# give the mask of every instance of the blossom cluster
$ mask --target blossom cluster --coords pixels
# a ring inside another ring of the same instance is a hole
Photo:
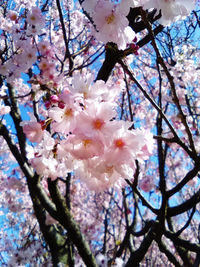
[[[53,95],[45,102],[47,119],[39,122],[32,118],[30,122],[23,122],[23,128],[26,135],[29,140],[38,144],[29,156],[32,165],[38,174],[55,179],[58,177],[66,176],[68,172],[74,172],[77,177],[84,181],[90,189],[98,191],[104,190],[114,184],[123,185],[125,179],[129,179],[133,178],[135,167],[135,160],[143,161],[147,159],[153,150],[153,140],[152,135],[149,130],[143,129],[133,129],[132,122],[115,120],[118,116],[117,112],[117,108],[114,103],[121,91],[121,87],[111,84],[106,84],[102,81],[93,82],[94,78],[91,74],[75,72],[70,80],[59,83],[55,75],[56,67],[54,61],[53,51],[47,41],[38,42],[38,51],[42,57],[39,64],[42,79],[37,83],[48,84],[51,80],[54,87],[63,87]],[[114,1],[100,0],[98,1],[83,1],[83,7],[91,17],[97,30],[92,32],[96,38],[104,43],[113,42],[117,44],[119,48],[124,48],[135,39],[135,34],[132,29],[128,26],[129,22],[127,16],[131,7],[143,6],[146,9],[154,7],[162,11],[163,24],[165,24],[165,5],[168,5],[168,10],[171,10],[171,16],[166,15],[171,23],[178,16],[182,16],[188,14],[191,10],[192,4],[189,8],[186,0],[182,4],[178,1],[160,1],[159,4],[155,1],[148,0],[134,1]],[[33,7],[27,18],[27,22],[30,27],[36,30],[36,34],[39,34],[39,23],[43,23],[39,9]],[[172,13],[174,6],[178,4],[179,8],[176,14]],[[36,59],[33,57],[33,63]],[[30,35],[34,35],[33,31]]]
[[[90,244],[99,266],[107,266],[115,255],[116,250],[124,239],[124,234],[127,228],[127,223],[131,219],[136,205],[142,216],[138,216],[136,224],[137,230],[146,220],[152,220],[152,212],[142,206],[143,201],[136,202],[132,197],[132,187],[124,189],[125,197],[121,198],[121,188],[125,183],[125,179],[134,179],[136,161],[139,161],[139,174],[136,180],[138,190],[148,193],[148,199],[154,208],[159,207],[160,195],[156,154],[150,160],[146,161],[153,152],[153,139],[150,130],[156,125],[157,113],[144,99],[143,95],[134,86],[119,64],[117,64],[108,82],[96,81],[88,66],[98,66],[91,64],[93,57],[99,57],[95,53],[101,45],[98,41],[106,43],[111,41],[116,43],[120,49],[124,49],[129,42],[132,53],[126,60],[126,64],[133,64],[133,60],[138,61],[133,70],[135,75],[148,93],[149,85],[152,99],[157,99],[160,86],[157,76],[151,51],[146,55],[145,49],[141,49],[140,58],[133,56],[138,54],[137,38],[128,24],[127,15],[131,7],[141,6],[145,9],[155,8],[162,13],[160,23],[167,25],[189,14],[194,7],[194,1],[178,0],[84,0],[83,7],[94,23],[93,31],[88,30],[84,14],[81,10],[73,10],[72,0],[61,2],[68,12],[68,20],[64,17],[65,25],[71,29],[66,33],[70,57],[64,56],[66,48],[63,39],[63,33],[59,23],[58,12],[54,1],[45,9],[33,6],[35,1],[17,0],[15,10],[5,11],[4,16],[0,16],[0,28],[4,33],[0,35],[1,60],[0,73],[4,82],[0,94],[0,112],[1,122],[7,124],[13,139],[18,147],[16,135],[8,117],[12,105],[7,106],[9,95],[6,90],[8,84],[16,91],[14,98],[22,109],[22,117],[26,120],[25,109],[34,112],[36,117],[30,114],[30,120],[20,123],[28,140],[26,147],[28,160],[36,172],[45,178],[49,177],[53,180],[59,177],[66,177],[69,172],[73,174],[70,193],[71,212]],[[10,222],[9,228],[16,232],[12,238],[10,233],[6,234],[8,227],[2,227],[0,249],[5,250],[10,259],[7,266],[37,265],[40,258],[40,264],[51,266],[49,252],[44,249],[34,215],[23,173],[15,167],[13,173],[9,176],[9,163],[14,160],[4,139],[0,137],[0,158],[2,159],[0,171],[1,205],[4,209],[0,211],[1,217],[5,209],[10,211],[5,215]],[[195,88],[192,92],[195,100],[193,103],[196,110],[200,110],[197,60],[199,53],[195,52],[195,65],[193,59],[195,47],[184,46],[179,51],[175,48],[175,54],[173,58],[176,62],[176,66],[168,66],[173,76],[180,105],[186,107],[186,89],[188,85]],[[191,166],[191,160],[176,143],[168,143],[166,156],[166,188],[170,189],[180,182]],[[179,115],[174,112],[174,102],[162,72],[163,77],[162,82],[162,104],[167,106],[166,115],[175,129],[188,145],[187,133]],[[192,133],[196,151],[200,153],[199,136],[194,120],[185,108],[187,121]],[[196,176],[187,183],[189,190],[184,190],[185,199],[193,195],[199,184]],[[160,265],[169,263],[161,257],[155,244],[153,244],[154,256]],[[124,266],[127,258],[112,260],[112,266]],[[107,235],[105,255],[97,254],[101,251],[105,236],[105,224]],[[171,139],[171,133],[163,122],[163,136]],[[50,225],[57,223],[47,212],[45,224]],[[63,178],[57,180],[62,194],[66,194]],[[80,256],[75,254],[75,266],[84,266]],[[125,76],[131,98],[129,103],[123,80]],[[41,179],[41,183],[46,192],[47,186],[47,179]],[[143,237],[132,240],[138,247]],[[28,84],[20,73],[28,73]],[[195,243],[197,239],[189,229],[189,235]],[[74,59],[71,70],[68,63],[70,59]],[[130,108],[132,111],[134,124],[130,120]],[[44,32],[44,20],[43,12],[46,16],[46,27]],[[152,255],[152,251],[145,257],[144,262]],[[180,220],[177,219],[177,229],[180,229]],[[19,237],[15,234],[21,226]],[[16,243],[19,238],[25,242]],[[48,10],[53,10],[48,18]],[[87,193],[87,188],[94,190]],[[121,116],[123,120],[119,120],[119,111]],[[171,243],[166,243],[171,249]],[[183,222],[189,219],[184,217]],[[12,225],[16,225],[16,231]],[[145,78],[140,80],[141,75]]]
[[[125,49],[127,43],[131,43],[135,36],[135,34],[132,29],[128,26],[129,22],[126,16],[128,15],[130,8],[134,6],[133,1],[122,1],[117,4],[115,2],[100,0],[102,1],[92,1],[92,6],[89,1],[83,1],[83,8],[89,13],[93,20],[97,31],[94,32],[94,36],[99,40],[105,43],[109,42],[113,42],[117,44],[119,48]]]
[[[41,34],[45,23],[45,20],[40,9],[37,7],[32,7],[32,9],[27,12],[27,17],[25,22],[26,28],[21,28],[22,26],[18,23],[20,19],[19,14],[15,11],[9,11],[6,18],[0,16],[0,30],[7,32],[7,36],[11,35],[13,39],[12,41],[12,45],[10,49],[13,53],[13,55],[7,58],[7,60],[0,65],[0,74],[6,77],[8,82],[12,83],[14,79],[18,79],[21,77],[21,73],[26,71],[33,66],[37,59],[37,48],[33,42],[33,38],[37,35]],[[1,35],[2,42],[4,40]],[[27,36],[25,38],[24,32]],[[3,48],[3,42],[1,44]]]
[[[32,165],[36,170],[38,174],[55,179],[60,176],[66,176],[68,172],[75,171],[76,177],[86,182],[89,188],[93,190],[102,190],[114,184],[122,185],[124,182],[124,178],[129,179],[133,178],[136,159],[142,161],[148,158],[152,151],[153,147],[153,140],[152,135],[148,130],[132,129],[132,122],[117,120],[117,109],[113,101],[119,94],[120,87],[106,84],[102,81],[90,83],[94,76],[90,73],[84,81],[82,74],[76,73],[67,87],[60,94],[51,96],[48,106],[48,118],[44,121],[38,122],[33,120],[23,123],[23,130],[31,142],[38,142],[38,146],[35,147],[31,160]],[[45,128],[50,124],[51,132],[49,133]]]
[[[169,25],[173,22],[186,16],[194,9],[195,5],[195,1],[181,0],[133,0],[111,1],[106,0],[92,1],[85,0],[82,5],[84,9],[91,17],[94,22],[95,28],[96,29],[93,33],[96,38],[106,44],[108,42],[113,42],[117,44],[120,49],[124,49],[127,43],[131,43],[134,38],[135,34],[129,26],[129,22],[126,16],[129,14],[130,8],[142,6],[145,9],[150,9],[155,8],[159,12],[161,9],[162,16],[160,21],[164,26]]]
[[[141,0],[141,3],[145,9],[147,9],[156,8],[158,11],[161,10],[162,17],[160,19],[160,23],[164,25],[164,26],[168,26],[173,22],[182,19],[190,14],[191,12],[195,7],[195,0],[190,0],[192,1],[186,0]]]

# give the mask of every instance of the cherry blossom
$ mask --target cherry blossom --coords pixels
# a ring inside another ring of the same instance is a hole
[[[154,182],[152,178],[153,177],[146,176],[148,177],[142,177],[139,184],[140,188],[145,192],[147,192],[151,191],[154,186]]]
[[[37,35],[41,34],[42,27],[43,27],[45,22],[44,17],[41,12],[40,8],[39,8],[35,6],[34,8],[33,6],[31,12],[28,12],[27,17],[28,28],[27,29],[27,35]]]
[[[41,124],[37,122],[31,121],[33,122],[29,122],[23,126],[23,130],[26,135],[26,136],[31,142],[35,142],[39,143],[42,140],[43,136],[43,132]]]
[[[181,19],[185,16],[187,16],[195,7],[195,1],[181,0],[152,0],[146,1],[146,0],[142,2],[144,7],[148,9],[153,7],[157,9],[157,10],[161,10],[162,14],[161,20],[160,20],[163,25],[169,25],[174,21]]]
[[[105,44],[110,41],[116,43],[119,47],[120,48],[125,48],[127,43],[129,43],[134,39],[135,35],[131,28],[128,25],[128,21],[125,15],[127,15],[129,10],[125,5],[122,6],[121,4],[117,5],[115,5],[111,2],[102,0],[103,1],[98,1],[96,5],[94,6],[94,10],[91,10],[91,7],[89,7],[89,10],[91,14],[97,29],[97,32],[95,33],[95,37],[99,40],[105,43]],[[88,5],[84,5],[84,9],[85,7],[87,10]],[[102,10],[104,10],[104,14],[102,16]],[[130,5],[131,1],[129,1]]]
[[[60,95],[60,98],[65,105],[65,107],[60,108],[60,106],[54,107],[53,106],[50,110],[49,108],[49,117],[53,119],[54,120],[53,125],[54,131],[65,133],[73,132],[74,129],[76,124],[75,118],[78,112],[76,105],[74,102],[74,98],[73,97],[70,93],[66,92],[64,92],[64,93]]]
[[[9,113],[10,111],[10,107],[8,106],[3,105],[2,101],[0,101],[0,115],[4,115]]]
[[[199,54],[198,33],[199,1],[175,0],[131,0],[111,1],[107,0],[77,1],[68,0],[46,1],[9,0],[0,5],[0,185],[1,192],[0,201],[1,230],[0,235],[0,266],[21,266],[126,266],[155,264],[161,266],[198,266],[199,238],[198,233],[199,211],[199,126],[200,98],[199,85]],[[143,21],[144,11],[147,15],[147,21]],[[137,36],[133,29],[137,28]]]
[[[102,102],[100,102],[97,107],[97,105],[93,103],[88,106],[84,111],[79,113],[77,117],[77,124],[75,129],[74,132],[78,135],[82,133],[86,136],[95,136],[103,140],[104,139],[105,140],[110,134],[111,130],[114,130],[114,128],[110,122],[110,120],[114,118],[116,115],[116,111],[115,111],[110,103]]]

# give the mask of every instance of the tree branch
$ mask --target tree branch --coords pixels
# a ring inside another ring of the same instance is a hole
[[[48,180],[48,186],[51,197],[56,206],[57,210],[58,220],[61,224],[66,229],[71,240],[77,248],[80,255],[84,262],[85,262],[86,266],[94,267],[98,267],[96,263],[96,261],[92,253],[88,244],[80,230],[80,229],[78,225],[74,220],[70,212],[67,207],[65,200],[61,195],[58,188],[57,183],[57,181],[51,181],[49,177]]]
[[[164,233],[164,235],[168,238],[177,246],[183,247],[184,248],[188,251],[192,251],[198,253],[200,253],[200,245],[198,244],[192,243],[189,241],[182,239],[179,237],[177,237],[176,233],[174,233],[170,231],[165,230]]]
[[[200,190],[198,190],[191,198],[187,200],[183,203],[174,207],[169,207],[167,210],[167,217],[172,217],[178,215],[187,211],[194,207],[196,204],[200,202]]]

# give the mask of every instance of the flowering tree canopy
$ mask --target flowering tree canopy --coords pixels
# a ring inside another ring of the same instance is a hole
[[[105,266],[200,266],[200,217],[199,213],[200,191],[199,175],[200,167],[200,129],[199,38],[200,34],[199,1],[177,0],[75,0],[7,0],[0,2],[0,147],[1,227],[0,258],[1,266],[86,266],[90,267]]]

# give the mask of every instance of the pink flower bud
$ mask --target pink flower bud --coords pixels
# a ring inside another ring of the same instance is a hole
[[[45,106],[48,110],[51,106],[51,102],[50,101],[46,101],[45,104]]]
[[[54,104],[59,102],[59,97],[56,95],[51,95],[50,100],[53,104],[54,102]]]
[[[64,104],[61,100],[59,103],[58,101],[58,107],[62,109],[66,108],[65,107],[65,102]]]
[[[132,42],[136,43],[137,42],[137,38],[136,35]]]

